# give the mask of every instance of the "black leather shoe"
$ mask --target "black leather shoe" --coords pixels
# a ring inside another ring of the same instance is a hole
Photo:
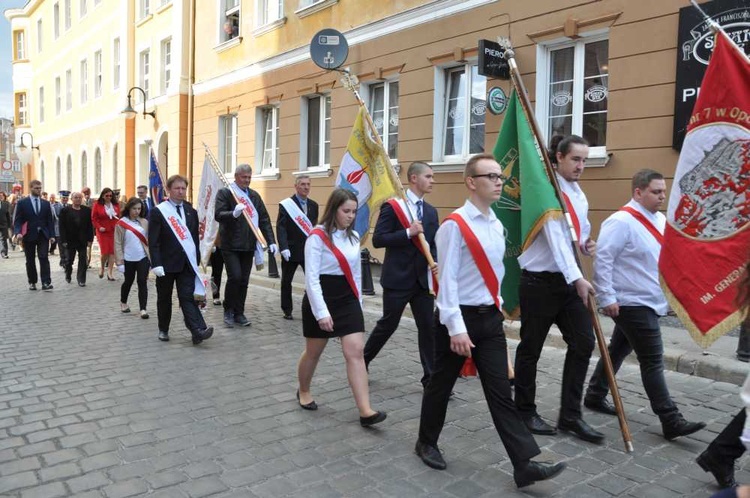
[[[234,315],[234,323],[240,326],[245,327],[250,326],[251,322],[246,318],[244,314]]]
[[[528,419],[524,420],[525,424],[532,434],[543,435],[557,435],[557,430],[553,427],[545,422],[539,415],[535,415]]]
[[[536,482],[552,478],[558,475],[566,468],[566,464],[562,462],[555,464],[550,464],[531,461],[527,461],[525,464],[521,464],[514,469],[514,479],[518,489],[532,484]]]
[[[229,328],[233,328],[234,326],[234,315],[232,312],[226,311],[224,313],[224,318],[223,320],[227,327]]]
[[[591,427],[581,418],[576,418],[578,419],[568,420],[562,419],[558,420],[558,429],[562,431],[571,433],[583,440],[592,443],[599,444],[603,442],[605,436]]]
[[[734,476],[734,467],[733,463],[727,464],[723,464],[713,457],[709,452],[709,450],[704,450],[696,459],[696,461],[701,468],[706,472],[712,473],[718,485],[721,489],[737,487],[737,483]]]
[[[38,290],[37,289],[36,284],[32,284],[34,283],[30,284],[29,285],[29,290],[34,291]]]
[[[376,413],[368,417],[360,417],[360,423],[362,427],[369,427],[373,425],[377,424],[385,420],[387,417],[386,413],[381,411],[377,411]]]
[[[158,339],[165,342],[169,341],[169,337],[168,332],[160,330],[158,334]]]
[[[85,282],[79,281],[78,282],[78,286],[80,287],[84,287],[86,286]]]
[[[299,390],[297,390],[296,395],[296,397],[298,401],[300,407],[306,410],[314,411],[318,409],[318,405],[317,404],[314,400],[309,403],[305,404],[301,403],[300,398]]]
[[[283,318],[286,320],[293,320],[293,316],[290,314],[284,314]]]
[[[584,406],[596,412],[597,412],[609,415],[616,415],[617,413],[614,405],[605,398],[596,398],[588,396],[584,398]]]
[[[437,447],[422,442],[418,440],[415,447],[415,452],[426,465],[434,469],[441,470],[446,469],[447,465],[440,452]]]
[[[195,346],[210,338],[213,334],[213,327],[207,327],[206,329],[199,331],[195,332],[192,337],[192,341]]]
[[[664,438],[671,441],[681,436],[685,436],[696,432],[706,427],[705,422],[689,422],[680,416],[680,418],[667,424],[662,424]]]
[[[42,284],[42,290],[45,291],[49,291],[53,290],[53,286],[50,282],[50,284]]]
[[[70,276],[66,276],[65,279],[66,283],[70,284],[71,282],[71,278]]]

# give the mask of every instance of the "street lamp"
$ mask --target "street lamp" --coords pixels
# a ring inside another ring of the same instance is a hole
[[[121,112],[126,115],[126,119],[134,119],[138,112],[134,110],[132,106],[131,94],[134,90],[138,90],[142,93],[143,97],[143,109],[142,113],[145,119],[145,115],[149,115],[156,120],[156,114],[155,110],[148,112],[146,110],[146,100],[147,98],[146,93],[141,87],[135,86],[128,91],[127,98],[127,105],[125,109]]]
[[[33,135],[29,132],[23,132],[20,136],[20,143],[18,147],[18,149],[24,152],[27,150],[27,146],[24,144],[23,137],[26,135],[30,136],[31,149],[34,150],[35,148],[38,152],[40,150],[39,146],[34,146],[34,142]]]

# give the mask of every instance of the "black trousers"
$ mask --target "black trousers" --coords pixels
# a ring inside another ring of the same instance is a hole
[[[575,287],[566,283],[562,273],[540,272],[530,272],[523,270],[520,283],[521,328],[519,345],[516,351],[515,372],[515,402],[521,416],[526,420],[537,413],[535,401],[537,366],[545,340],[552,324],[557,324],[568,347],[563,367],[560,418],[568,420],[581,418],[581,400],[589,362],[595,343],[592,324],[588,310],[576,292]]]
[[[741,457],[745,452],[745,447],[740,439],[746,420],[746,410],[744,406],[723,430],[709,445],[707,449],[713,459],[719,462],[733,465],[735,461]]]
[[[210,262],[212,269],[211,277],[212,281],[215,285],[215,290],[212,291],[212,296],[215,300],[220,298],[220,290],[224,265],[224,261],[221,248],[217,248],[211,255]]]
[[[36,284],[39,279],[36,266],[36,259],[39,258],[39,272],[41,275],[41,284],[51,284],[51,277],[50,266],[48,257],[49,247],[49,239],[45,237],[40,233],[35,241],[30,241],[24,238],[23,244],[26,261],[26,271],[29,284]]]
[[[195,284],[195,273],[187,261],[181,272],[167,272],[164,277],[156,277],[158,327],[160,331],[168,332],[170,327],[172,312],[172,291],[176,284],[179,304],[181,308],[186,326],[193,335],[197,332],[206,328],[206,324],[199,308],[194,298]]]
[[[614,371],[616,374],[624,360],[634,350],[639,362],[642,381],[653,411],[660,419],[662,423],[670,423],[679,417],[679,411],[670,396],[664,375],[663,352],[663,343],[657,315],[653,309],[643,306],[620,306],[619,316],[614,319],[616,325],[608,348]],[[609,389],[602,360],[597,363],[585,396],[600,399],[606,396]]]
[[[295,261],[285,261],[282,257],[281,266],[282,273],[281,280],[281,287],[280,291],[281,295],[281,309],[285,315],[291,315],[293,310],[292,291],[292,284],[294,276],[298,267],[301,267],[304,273],[305,268],[304,261],[299,262]]]
[[[86,271],[88,266],[87,255],[87,245],[75,246],[68,244],[68,246],[64,249],[66,254],[65,261],[65,271],[66,279],[70,279],[72,275],[73,265],[77,256],[78,256],[77,277],[77,282],[86,283]]]
[[[224,301],[224,310],[228,312],[232,312],[236,315],[244,314],[245,303],[247,295],[247,290],[253,262],[254,253],[250,251],[232,251],[222,249],[227,278]]]
[[[481,312],[477,307],[461,306],[462,315],[472,342],[476,346],[472,350],[472,356],[476,365],[486,400],[495,426],[511,461],[515,466],[539,454],[539,447],[516,410],[512,398],[507,369],[507,346],[502,324],[504,316],[493,306],[489,312]],[[440,324],[437,315],[435,321],[435,369],[429,383],[424,390],[421,411],[419,438],[422,442],[436,446],[444,424],[450,394],[466,358],[450,351],[450,338],[447,328]]]
[[[364,348],[364,358],[367,366],[374,359],[398,327],[401,318],[406,305],[410,305],[418,330],[418,343],[420,358],[423,369],[422,385],[427,385],[435,367],[434,310],[434,297],[430,295],[428,290],[422,288],[416,281],[414,286],[410,289],[383,289],[383,315],[378,321],[371,333]]]
[[[133,283],[137,276],[138,295],[139,307],[140,310],[145,310],[147,306],[147,297],[148,293],[147,284],[147,280],[150,264],[148,258],[145,257],[139,261],[124,261],[125,268],[124,279],[121,289],[121,303],[127,303],[129,294]]]
[[[8,233],[8,228],[0,227],[0,255],[8,255],[9,238]]]

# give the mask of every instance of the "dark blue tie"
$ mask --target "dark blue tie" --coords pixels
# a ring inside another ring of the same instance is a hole
[[[416,203],[417,209],[417,217],[419,221],[422,221],[423,217],[423,210],[422,205],[423,207],[423,201],[419,199]]]
[[[34,209],[35,207],[35,212],[38,216],[39,212],[40,214],[39,198],[37,197],[34,198],[35,204]]]
[[[181,210],[181,205],[176,205],[176,208],[178,216],[182,219],[183,219],[182,213]]]

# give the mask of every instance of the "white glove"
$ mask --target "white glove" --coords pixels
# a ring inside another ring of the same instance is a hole
[[[290,250],[286,249],[281,251],[281,255],[282,257],[285,261],[289,261],[291,255]]]
[[[270,251],[272,255],[276,255],[278,252],[278,246],[275,244],[270,244],[269,247],[269,251]]]
[[[211,250],[211,252],[212,254],[216,252],[217,248],[216,246],[213,246]]]
[[[243,204],[239,203],[235,206],[235,207],[233,211],[233,217],[235,218],[239,218],[242,214],[245,208]]]
[[[749,428],[745,428],[740,438],[742,442],[746,449],[750,449],[750,430]]]
[[[153,272],[155,276],[160,277],[164,277],[165,275],[164,267],[163,266],[160,266],[152,268],[152,272]]]
[[[125,266],[123,265],[117,265],[117,267],[116,267],[118,272],[123,273],[125,272]]]

